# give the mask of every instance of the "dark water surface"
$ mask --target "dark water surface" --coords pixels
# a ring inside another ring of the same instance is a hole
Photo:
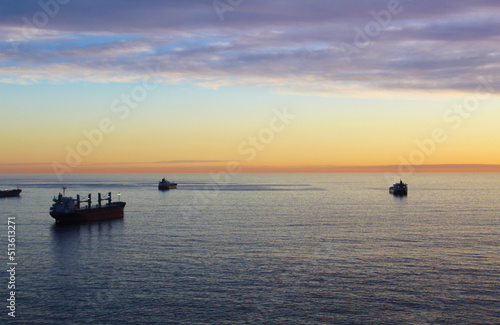
[[[48,213],[52,197],[58,194],[62,185],[53,175],[0,175],[0,188],[19,186],[23,189],[21,198],[0,198],[2,264],[7,271],[7,217],[16,217],[16,319],[7,316],[9,272],[3,272],[0,295],[5,303],[0,308],[0,323],[39,324],[418,324],[500,324],[500,174],[417,174],[408,176],[409,196],[401,198],[388,194],[389,183],[383,174],[245,174],[231,177],[227,186],[216,182],[208,175],[148,175],[76,175],[65,177],[66,193],[72,196],[112,192],[127,203],[124,220],[72,226],[57,226]],[[164,176],[179,183],[178,190],[158,192],[156,184]]]

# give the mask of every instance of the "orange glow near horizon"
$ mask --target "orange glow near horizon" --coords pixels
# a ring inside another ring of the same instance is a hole
[[[481,103],[480,109],[464,118],[455,112],[451,120],[443,117],[443,113],[453,108],[453,103],[445,100],[403,100],[322,98],[287,95],[270,95],[263,91],[270,102],[283,102],[288,105],[262,105],[254,100],[260,98],[252,94],[244,101],[237,98],[228,102],[224,96],[233,96],[230,91],[194,90],[214,97],[214,102],[205,103],[203,98],[180,98],[165,109],[163,103],[170,100],[169,96],[153,98],[123,120],[109,109],[109,99],[96,104],[100,108],[86,114],[79,112],[76,118],[62,106],[57,108],[63,116],[51,115],[33,109],[29,114],[14,115],[15,111],[8,112],[9,122],[1,121],[0,136],[0,173],[55,173],[52,164],[56,162],[66,167],[68,173],[204,173],[222,170],[225,161],[239,161],[245,172],[378,172],[395,169],[387,166],[414,165],[416,172],[469,171],[499,171],[496,167],[485,165],[500,165],[500,134],[497,123],[500,119],[500,112],[496,108],[500,101],[496,96]],[[112,122],[109,132],[98,130],[101,122],[108,119]],[[50,107],[52,94],[47,92],[41,100],[43,107]]]
[[[496,173],[500,172],[500,165],[462,164],[425,165],[417,166],[394,165],[378,166],[308,166],[304,165],[300,166],[257,166],[247,165],[237,162],[231,162],[232,167],[227,167],[226,163],[211,164],[171,165],[148,164],[140,165],[115,165],[111,164],[99,165],[83,165],[64,171],[64,174],[106,174],[129,173],[144,173],[159,174],[166,173],[170,174],[195,173],[216,173],[220,172],[249,173],[400,173],[398,174],[410,173]],[[56,172],[51,164],[42,164],[38,165],[3,166],[0,170],[0,174],[55,174]]]

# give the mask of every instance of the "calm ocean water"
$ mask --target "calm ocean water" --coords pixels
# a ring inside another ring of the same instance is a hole
[[[220,187],[209,175],[190,174],[148,175],[72,175],[63,180],[70,196],[112,192],[127,203],[123,220],[71,226],[57,226],[48,213],[52,197],[60,192],[62,184],[52,175],[0,175],[0,188],[20,186],[23,190],[21,198],[0,199],[2,258],[3,268],[7,271],[7,217],[16,217],[16,321],[7,315],[9,272],[4,272],[0,278],[4,303],[0,315],[0,323],[39,324],[424,324],[500,324],[500,174],[416,174],[408,176],[409,196],[401,198],[388,194],[389,184],[383,174],[243,174],[232,177],[229,184]],[[164,176],[179,183],[178,190],[158,192],[156,184]]]

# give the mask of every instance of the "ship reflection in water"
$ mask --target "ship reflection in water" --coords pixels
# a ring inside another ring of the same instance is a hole
[[[108,221],[82,224],[74,224],[54,223],[51,227],[51,235],[52,247],[56,264],[60,267],[71,267],[71,265],[78,265],[83,262],[82,258],[89,258],[89,254],[96,248],[101,247],[103,251],[112,249],[113,243],[118,242],[122,239],[124,227],[124,219],[116,219]],[[103,256],[108,253],[102,252]]]
[[[81,224],[68,224],[54,223],[50,228],[51,238],[50,252],[47,261],[51,272],[46,279],[46,289],[39,293],[38,298],[54,309],[54,300],[52,293],[57,291],[58,297],[55,303],[57,307],[61,308],[57,301],[69,302],[71,307],[78,311],[85,310],[91,310],[93,314],[87,315],[87,321],[79,323],[99,323],[95,317],[101,318],[100,312],[110,312],[107,308],[112,301],[118,301],[126,295],[122,291],[122,273],[124,257],[119,251],[123,245],[125,224],[123,218],[114,220]],[[67,320],[66,324],[74,323]]]
[[[113,220],[80,224],[54,223],[51,227],[52,242],[56,248],[58,247],[63,251],[71,252],[73,247],[76,248],[80,247],[80,243],[90,242],[95,242],[102,238],[106,241],[111,240],[113,236],[116,236],[122,233],[124,223],[124,219],[115,219]]]

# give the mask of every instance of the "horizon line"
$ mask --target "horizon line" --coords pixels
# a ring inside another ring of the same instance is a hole
[[[382,165],[360,166],[316,165],[280,166],[270,166],[266,165],[258,166],[245,166],[240,164],[238,173],[397,173],[401,174],[416,173],[453,173],[474,172],[483,173],[494,172],[492,173],[500,172],[500,164],[439,164],[417,165]],[[166,173],[201,173],[222,172],[226,170],[226,165],[188,166],[176,166],[162,167],[154,166],[150,167],[142,166],[125,166],[121,167],[116,165],[124,165],[121,163],[116,163],[112,168],[113,163],[97,166],[96,164],[80,165],[65,174],[103,174]],[[0,174],[54,174],[55,172],[50,165],[43,163],[31,163],[27,164],[23,163],[18,165],[12,164],[0,164],[0,166],[9,166],[3,170],[0,169]],[[236,171],[233,167],[232,172]]]

